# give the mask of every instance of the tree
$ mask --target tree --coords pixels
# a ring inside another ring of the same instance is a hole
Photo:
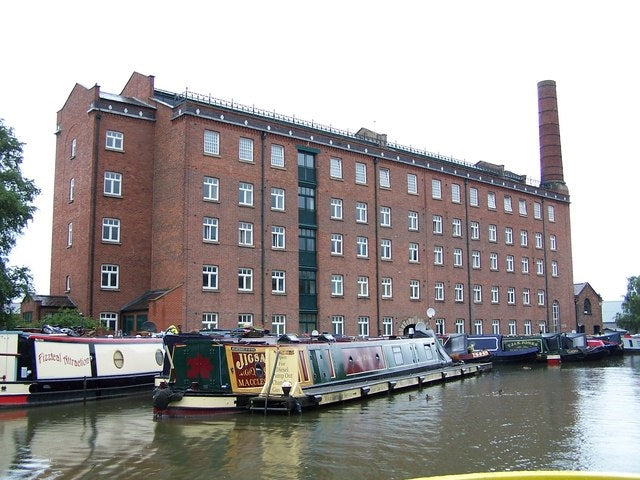
[[[13,129],[4,125],[4,121],[0,118],[0,325],[7,325],[11,316],[10,306],[13,299],[26,292],[31,288],[32,280],[29,270],[25,267],[8,267],[8,255],[28,222],[32,219],[36,208],[33,202],[39,191],[32,180],[23,177],[20,168],[23,158],[23,144],[14,136]]]
[[[57,327],[72,327],[80,330],[97,328],[98,322],[91,318],[82,315],[74,309],[66,308],[62,308],[55,313],[48,315],[40,321],[40,327],[46,324]]]
[[[628,282],[627,293],[622,304],[622,314],[618,313],[616,316],[616,322],[618,326],[627,330],[633,333],[638,333],[640,330],[640,276],[628,277]]]

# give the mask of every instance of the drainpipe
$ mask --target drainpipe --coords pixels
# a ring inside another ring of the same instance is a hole
[[[266,132],[262,130],[261,135],[261,179],[262,187],[261,210],[261,280],[262,278],[261,284],[260,315],[263,329],[266,323],[265,316],[265,286],[266,282],[265,275],[265,264],[266,256],[265,251],[266,247],[265,238],[266,240],[265,223],[265,199],[266,195],[265,174],[265,164]]]
[[[90,236],[91,240],[89,244],[89,275],[88,290],[88,317],[93,318],[94,293],[95,289],[94,285],[95,261],[96,225],[96,215],[98,172],[98,166],[100,147],[99,149],[101,121],[101,115],[98,95],[97,91],[94,99],[97,107],[94,124],[94,140],[92,160],[92,174],[90,216]]]
[[[471,285],[471,265],[470,244],[468,203],[468,181],[465,177],[464,182],[465,222],[465,233],[467,269],[467,299],[469,319],[468,321],[469,327],[468,333],[472,333],[472,307],[471,296],[472,292]]]
[[[549,291],[549,273],[550,269],[548,264],[547,249],[548,251],[547,242],[547,232],[546,228],[547,222],[547,217],[545,213],[545,200],[546,199],[542,198],[542,207],[541,205],[542,213],[543,236],[545,276],[544,274],[545,284],[545,298],[546,316],[546,320],[547,326],[551,325],[550,321],[551,315],[550,316],[551,297]],[[556,330],[554,325],[554,327],[554,333]]]
[[[374,222],[375,228],[374,232],[375,238],[375,247],[374,251],[375,257],[375,291],[376,313],[376,319],[377,337],[382,335],[380,320],[379,281],[379,237],[378,222],[379,217],[378,208],[379,210],[378,201],[378,176],[379,174],[377,170],[378,164],[376,157],[372,157],[374,166]]]

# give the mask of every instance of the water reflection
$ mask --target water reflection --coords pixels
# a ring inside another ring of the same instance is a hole
[[[99,402],[76,406],[63,406],[0,413],[0,477],[13,479],[66,478],[140,478],[241,479],[252,478],[306,479],[361,478],[400,479],[439,474],[526,469],[583,469],[640,472],[640,465],[635,459],[635,450],[640,443],[640,358],[629,358],[588,365],[497,367],[489,374],[437,386],[291,416],[238,415],[196,420],[152,420],[149,398]]]

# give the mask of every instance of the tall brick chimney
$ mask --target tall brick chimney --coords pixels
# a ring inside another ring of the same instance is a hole
[[[561,148],[556,88],[556,83],[552,80],[546,80],[538,83],[539,136],[540,148],[541,186],[545,188],[568,194],[568,189],[564,181]]]

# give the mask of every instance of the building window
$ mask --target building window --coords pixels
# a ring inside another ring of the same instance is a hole
[[[407,174],[407,190],[408,194],[414,194],[414,195],[418,193],[417,188],[417,176],[414,174]]]
[[[250,268],[238,268],[238,291],[245,292],[251,292],[253,289],[252,281],[253,277],[253,270]]]
[[[558,263],[558,262],[554,260],[554,261],[551,262],[552,271],[552,275],[553,277],[557,277],[559,276]]]
[[[542,217],[542,207],[540,203],[536,202],[534,202],[534,218],[540,220]]]
[[[513,245],[513,229],[510,227],[505,227],[504,237],[505,239],[505,244],[509,245]]]
[[[509,272],[514,272],[515,270],[514,256],[510,255],[507,255],[506,258],[506,271]]]
[[[436,328],[436,334],[444,335],[446,333],[445,324],[445,320],[444,318],[440,318],[435,320]]]
[[[68,200],[70,203],[74,201],[75,179],[74,181],[74,178],[71,178],[69,182],[69,200]]]
[[[359,223],[367,223],[367,204],[363,202],[356,202],[356,222]]]
[[[519,202],[519,215],[524,216],[528,215],[527,214],[527,209],[526,200],[522,199],[520,199]]]
[[[75,158],[76,154],[77,140],[76,138],[73,138],[71,142],[71,153],[70,157],[71,159]]]
[[[253,324],[253,314],[243,313],[239,314],[238,315],[238,327],[245,327],[252,326]]]
[[[330,177],[336,179],[342,179],[343,177],[342,166],[342,160],[339,158],[330,158]]]
[[[284,147],[280,145],[272,144],[271,147],[271,166],[280,168],[284,168],[285,162]]]
[[[510,305],[515,305],[515,288],[513,287],[508,287],[507,292],[507,303]]]
[[[300,252],[316,252],[316,230],[310,229],[298,228],[298,247]]]
[[[383,335],[386,336],[392,336],[393,334],[393,317],[383,317]]]
[[[277,294],[284,294],[286,290],[285,289],[285,272],[283,271],[274,270],[272,273],[272,293]]]
[[[511,197],[509,196],[505,196],[504,199],[504,211],[507,213],[512,213],[512,204]]]
[[[557,250],[557,245],[556,236],[551,234],[549,239],[550,241],[550,250],[555,251]]]
[[[442,192],[441,181],[437,179],[432,179],[432,198],[435,199],[441,199],[442,197]]]
[[[436,282],[434,286],[434,300],[439,301],[444,301],[444,283],[442,282]]]
[[[271,188],[271,209],[278,211],[285,211],[285,190],[281,188],[277,188],[273,187],[275,188]]]
[[[218,328],[218,313],[212,312],[202,312],[202,330],[212,330]]]
[[[409,244],[409,262],[412,263],[418,263],[419,261],[419,246],[417,243],[411,242]]]
[[[537,291],[537,302],[539,306],[544,306],[545,304],[545,291],[541,289]]]
[[[420,298],[420,284],[418,280],[410,280],[410,299],[413,300],[419,300]]]
[[[451,199],[452,203],[461,203],[461,189],[459,184],[452,183],[451,188]]]
[[[120,242],[120,220],[112,218],[104,218],[102,224],[102,242],[116,243]]]
[[[456,332],[454,333],[464,333],[464,319],[456,319],[455,324],[455,328]]]
[[[499,270],[498,269],[498,253],[496,252],[491,252],[490,255],[490,270],[495,271]]]
[[[211,155],[219,155],[219,134],[220,133],[208,130],[204,130],[204,153]]]
[[[101,289],[119,289],[119,266],[110,264],[102,264],[101,267]]]
[[[500,333],[500,324],[499,320],[493,320],[492,323],[492,334],[497,335],[501,334]]]
[[[536,271],[537,275],[544,275],[544,263],[542,259],[536,259]]]
[[[528,246],[528,232],[525,230],[521,230],[520,233],[520,243],[522,247],[524,247]]]
[[[239,159],[242,161],[253,162],[253,140],[248,138],[241,137],[239,140]]]
[[[272,226],[271,231],[272,245],[272,249],[281,250],[285,249],[285,227],[279,226]]]
[[[432,219],[433,227],[433,233],[436,234],[442,234],[442,216],[438,215],[433,215]]]
[[[330,215],[331,219],[341,220],[343,217],[343,203],[342,199],[332,198],[330,208]]]
[[[529,274],[529,258],[527,257],[522,257],[521,261],[522,271],[523,274]]]
[[[363,337],[368,337],[369,335],[369,317],[358,317],[358,336]]]
[[[471,187],[469,191],[470,196],[469,198],[470,206],[475,206],[475,207],[479,206],[478,188]]]
[[[390,173],[389,169],[383,168],[382,167],[379,171],[379,183],[381,188],[390,188]]]
[[[357,162],[355,164],[355,183],[360,184],[366,184],[367,182],[367,177],[366,164],[365,164]]]
[[[531,335],[532,333],[532,324],[531,320],[525,320],[524,323],[524,334],[527,335]]]
[[[343,238],[342,234],[332,234],[331,237],[331,254],[334,255],[343,255]]]
[[[218,266],[210,265],[203,265],[202,273],[203,279],[202,286],[203,290],[218,290]]]
[[[392,298],[392,279],[388,277],[383,277],[381,281],[381,291],[382,289],[381,295],[383,299],[387,299]]]
[[[452,220],[452,236],[455,237],[462,237],[461,220],[456,218],[455,218],[453,219]]]
[[[510,320],[508,324],[509,330],[509,335],[516,335],[517,333],[517,324],[516,320]]]
[[[276,336],[280,336],[286,333],[286,316],[279,314],[273,314],[271,323],[272,325],[272,333],[276,335]]]
[[[238,245],[245,246],[253,246],[253,224],[248,222],[239,222],[238,233]]]
[[[495,210],[496,208],[496,194],[493,192],[488,192],[487,197],[487,207],[490,209]]]
[[[381,242],[381,249],[380,253],[382,261],[383,260],[390,260],[392,259],[391,240],[387,239],[382,239]]]
[[[344,335],[344,317],[339,315],[335,315],[333,316],[332,317],[332,333],[335,335]]]
[[[473,250],[471,255],[472,259],[472,268],[475,269],[480,269],[481,267],[481,255],[480,251],[474,250]]]
[[[114,332],[118,330],[118,314],[114,312],[100,312],[99,316],[99,320],[100,326],[109,331],[114,331]]]
[[[454,248],[453,253],[453,263],[454,267],[462,267],[463,265],[463,250],[460,248]]]
[[[218,242],[218,219],[210,217],[203,217],[203,242]]]
[[[123,133],[115,131],[106,131],[106,148],[112,150],[123,151]]]
[[[122,186],[122,174],[114,172],[107,171],[104,175],[104,195],[111,196],[121,196]]]
[[[474,323],[474,331],[476,335],[482,335],[483,333],[483,324],[482,320],[475,320]]]
[[[343,291],[343,275],[339,274],[333,274],[331,280],[331,284],[332,288],[331,293],[332,296],[343,296],[344,292]]]
[[[205,176],[203,180],[203,200],[208,201],[213,201],[217,202],[219,199],[219,178]]]
[[[549,205],[548,208],[548,218],[550,222],[555,222],[555,207],[551,205]]]
[[[542,333],[547,333],[547,329],[546,322],[540,322],[539,325],[539,332]]]
[[[73,224],[71,221],[69,224],[68,222],[67,235],[67,247],[71,247],[73,243]]]
[[[357,293],[358,291],[357,296],[360,298],[364,298],[369,297],[369,278],[365,276],[358,276],[357,279],[357,289],[358,287]]]
[[[560,308],[559,302],[556,300],[554,300],[552,306],[552,314],[554,329],[555,332],[558,332],[559,330]]]
[[[474,285],[473,288],[473,299],[474,303],[482,303],[482,286],[480,285]]]
[[[499,302],[499,287],[497,286],[492,286],[491,291],[491,303],[494,304],[498,304]]]
[[[381,208],[380,206],[380,226],[383,227],[391,227],[391,208],[382,206]]]
[[[493,243],[497,242],[497,226],[495,225],[489,225],[488,230],[488,236],[489,236],[488,240]]]
[[[531,298],[530,297],[530,289],[528,288],[524,288],[522,292],[522,301],[523,305],[530,305]]]
[[[358,236],[356,242],[356,256],[359,258],[368,258],[368,238],[366,237],[362,237]]]
[[[454,301],[460,303],[464,301],[464,288],[463,284],[459,283],[456,283],[454,287]]]
[[[238,204],[245,206],[253,206],[253,184],[242,182],[240,182],[238,192]]]
[[[70,275],[66,275],[65,280],[65,292],[70,292],[71,290],[71,279]]]
[[[542,249],[543,247],[543,237],[542,233],[538,232],[536,232],[534,236],[535,240],[535,248],[538,249]]]
[[[441,246],[434,246],[434,264],[437,265],[443,265],[444,261],[443,260],[443,247]]]
[[[474,240],[479,240],[480,236],[480,232],[479,223],[474,221],[470,222],[470,231],[471,239]]]
[[[419,227],[419,219],[418,212],[413,211],[409,211],[408,214],[408,229],[411,231],[418,231]]]

